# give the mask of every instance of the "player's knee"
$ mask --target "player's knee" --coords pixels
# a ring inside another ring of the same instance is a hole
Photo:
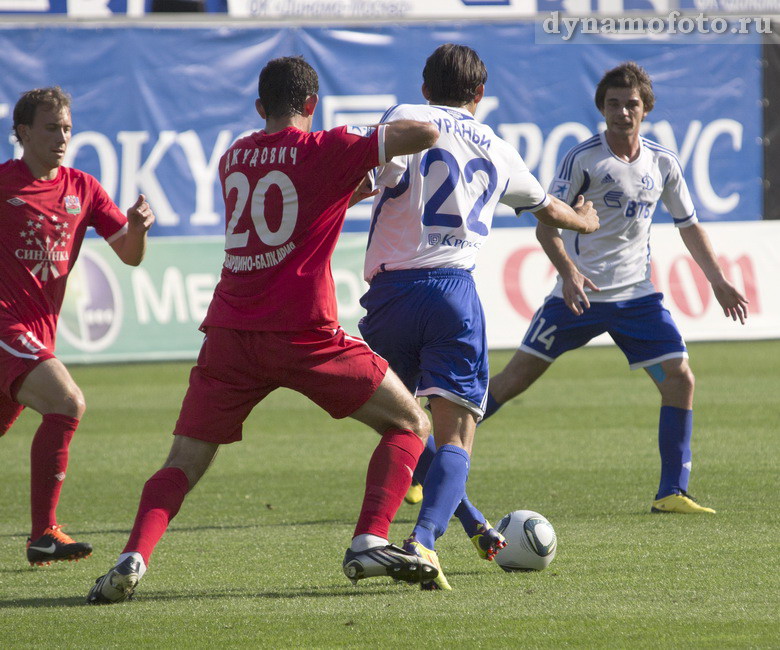
[[[431,427],[429,419],[427,415],[422,408],[417,407],[409,413],[406,416],[400,424],[400,428],[411,430],[424,441],[425,441],[431,432]]]
[[[82,418],[86,410],[86,405],[83,393],[75,384],[72,388],[64,392],[59,398],[55,407],[56,412],[78,419]]]

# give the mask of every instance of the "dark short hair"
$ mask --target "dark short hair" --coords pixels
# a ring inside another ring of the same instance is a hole
[[[645,111],[649,113],[654,107],[655,98],[650,77],[646,70],[631,60],[621,64],[605,73],[597,87],[595,97],[595,103],[599,111],[603,111],[607,90],[611,88],[631,88],[637,90],[643,102]]]
[[[276,58],[268,62],[259,74],[258,89],[258,96],[267,116],[277,118],[290,116],[303,113],[305,101],[308,97],[317,93],[319,89],[317,72],[300,56]]]
[[[449,43],[440,46],[427,58],[423,73],[423,81],[429,92],[429,101],[435,104],[455,106],[462,106],[471,102],[476,96],[478,87],[486,83],[488,77],[485,65],[474,50],[466,46]]]
[[[32,126],[38,106],[42,106],[48,109],[59,110],[64,108],[71,109],[71,96],[57,86],[29,90],[21,95],[14,108],[13,115],[13,131],[17,141],[22,142],[18,129],[19,125]]]

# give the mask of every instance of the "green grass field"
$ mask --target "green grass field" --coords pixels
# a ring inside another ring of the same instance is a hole
[[[2,517],[0,521],[0,647],[338,647],[395,648],[412,646],[489,648],[512,647],[780,647],[780,516],[778,508],[780,342],[691,345],[691,365],[697,377],[692,493],[719,512],[714,516],[650,515],[659,469],[656,436],[658,394],[643,372],[630,372],[616,348],[585,349],[565,355],[540,382],[478,430],[469,485],[470,496],[493,522],[511,510],[525,507],[546,514],[558,531],[559,551],[551,567],[540,573],[507,574],[478,558],[456,519],[437,545],[453,592],[425,592],[381,578],[352,586],[341,573],[341,561],[359,510],[365,469],[376,435],[352,420],[334,421],[297,394],[278,390],[250,416],[242,442],[223,449],[162,540],[133,601],[108,608],[82,605],[91,583],[112,565],[130,530],[142,484],[165,460],[190,364],[159,364],[71,368],[87,398],[88,410],[71,448],[71,463],[58,514],[74,537],[94,543],[94,556],[82,562],[30,569],[23,554],[28,527],[29,445],[40,417],[28,412],[0,442]],[[397,543],[410,532],[418,508],[403,504],[391,534]],[[492,355],[494,372],[507,363],[509,352]]]

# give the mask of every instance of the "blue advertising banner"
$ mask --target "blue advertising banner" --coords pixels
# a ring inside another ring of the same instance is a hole
[[[545,185],[552,178],[556,164],[568,149],[597,131],[602,120],[592,101],[594,89],[603,71],[627,59],[636,60],[652,74],[658,103],[646,121],[646,135],[677,152],[702,220],[759,220],[762,215],[761,73],[759,45],[721,45],[717,39],[628,45],[596,37],[573,48],[550,40],[538,44],[533,23],[441,23],[367,27],[267,29],[227,25],[210,28],[194,26],[18,25],[0,27],[0,124],[10,134],[12,109],[20,93],[34,87],[58,84],[73,95],[74,132],[67,163],[94,174],[123,209],[132,204],[140,191],[147,195],[158,217],[154,236],[221,235],[224,229],[216,166],[221,154],[238,135],[263,127],[254,107],[258,72],[269,58],[302,53],[319,72],[321,100],[314,128],[376,122],[387,107],[400,102],[420,102],[421,69],[428,54],[439,44],[450,41],[466,43],[478,50],[489,70],[487,91],[478,116],[521,151],[529,167]],[[367,228],[367,205],[352,209],[346,230],[359,231]],[[19,155],[12,138],[0,143],[0,160]],[[506,212],[497,214],[496,226],[518,225],[518,220]],[[519,221],[530,225],[530,216]]]

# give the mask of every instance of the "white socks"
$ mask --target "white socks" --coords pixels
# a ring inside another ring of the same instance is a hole
[[[143,577],[147,569],[146,565],[140,553],[136,552],[132,552],[128,553],[122,553],[119,557],[116,564],[118,565],[129,557],[133,557],[133,558],[138,560],[140,565],[138,575],[139,575],[139,579]]]
[[[361,534],[353,538],[350,548],[353,552],[360,552],[379,546],[383,547],[389,544],[388,540],[375,535],[367,534]]]

